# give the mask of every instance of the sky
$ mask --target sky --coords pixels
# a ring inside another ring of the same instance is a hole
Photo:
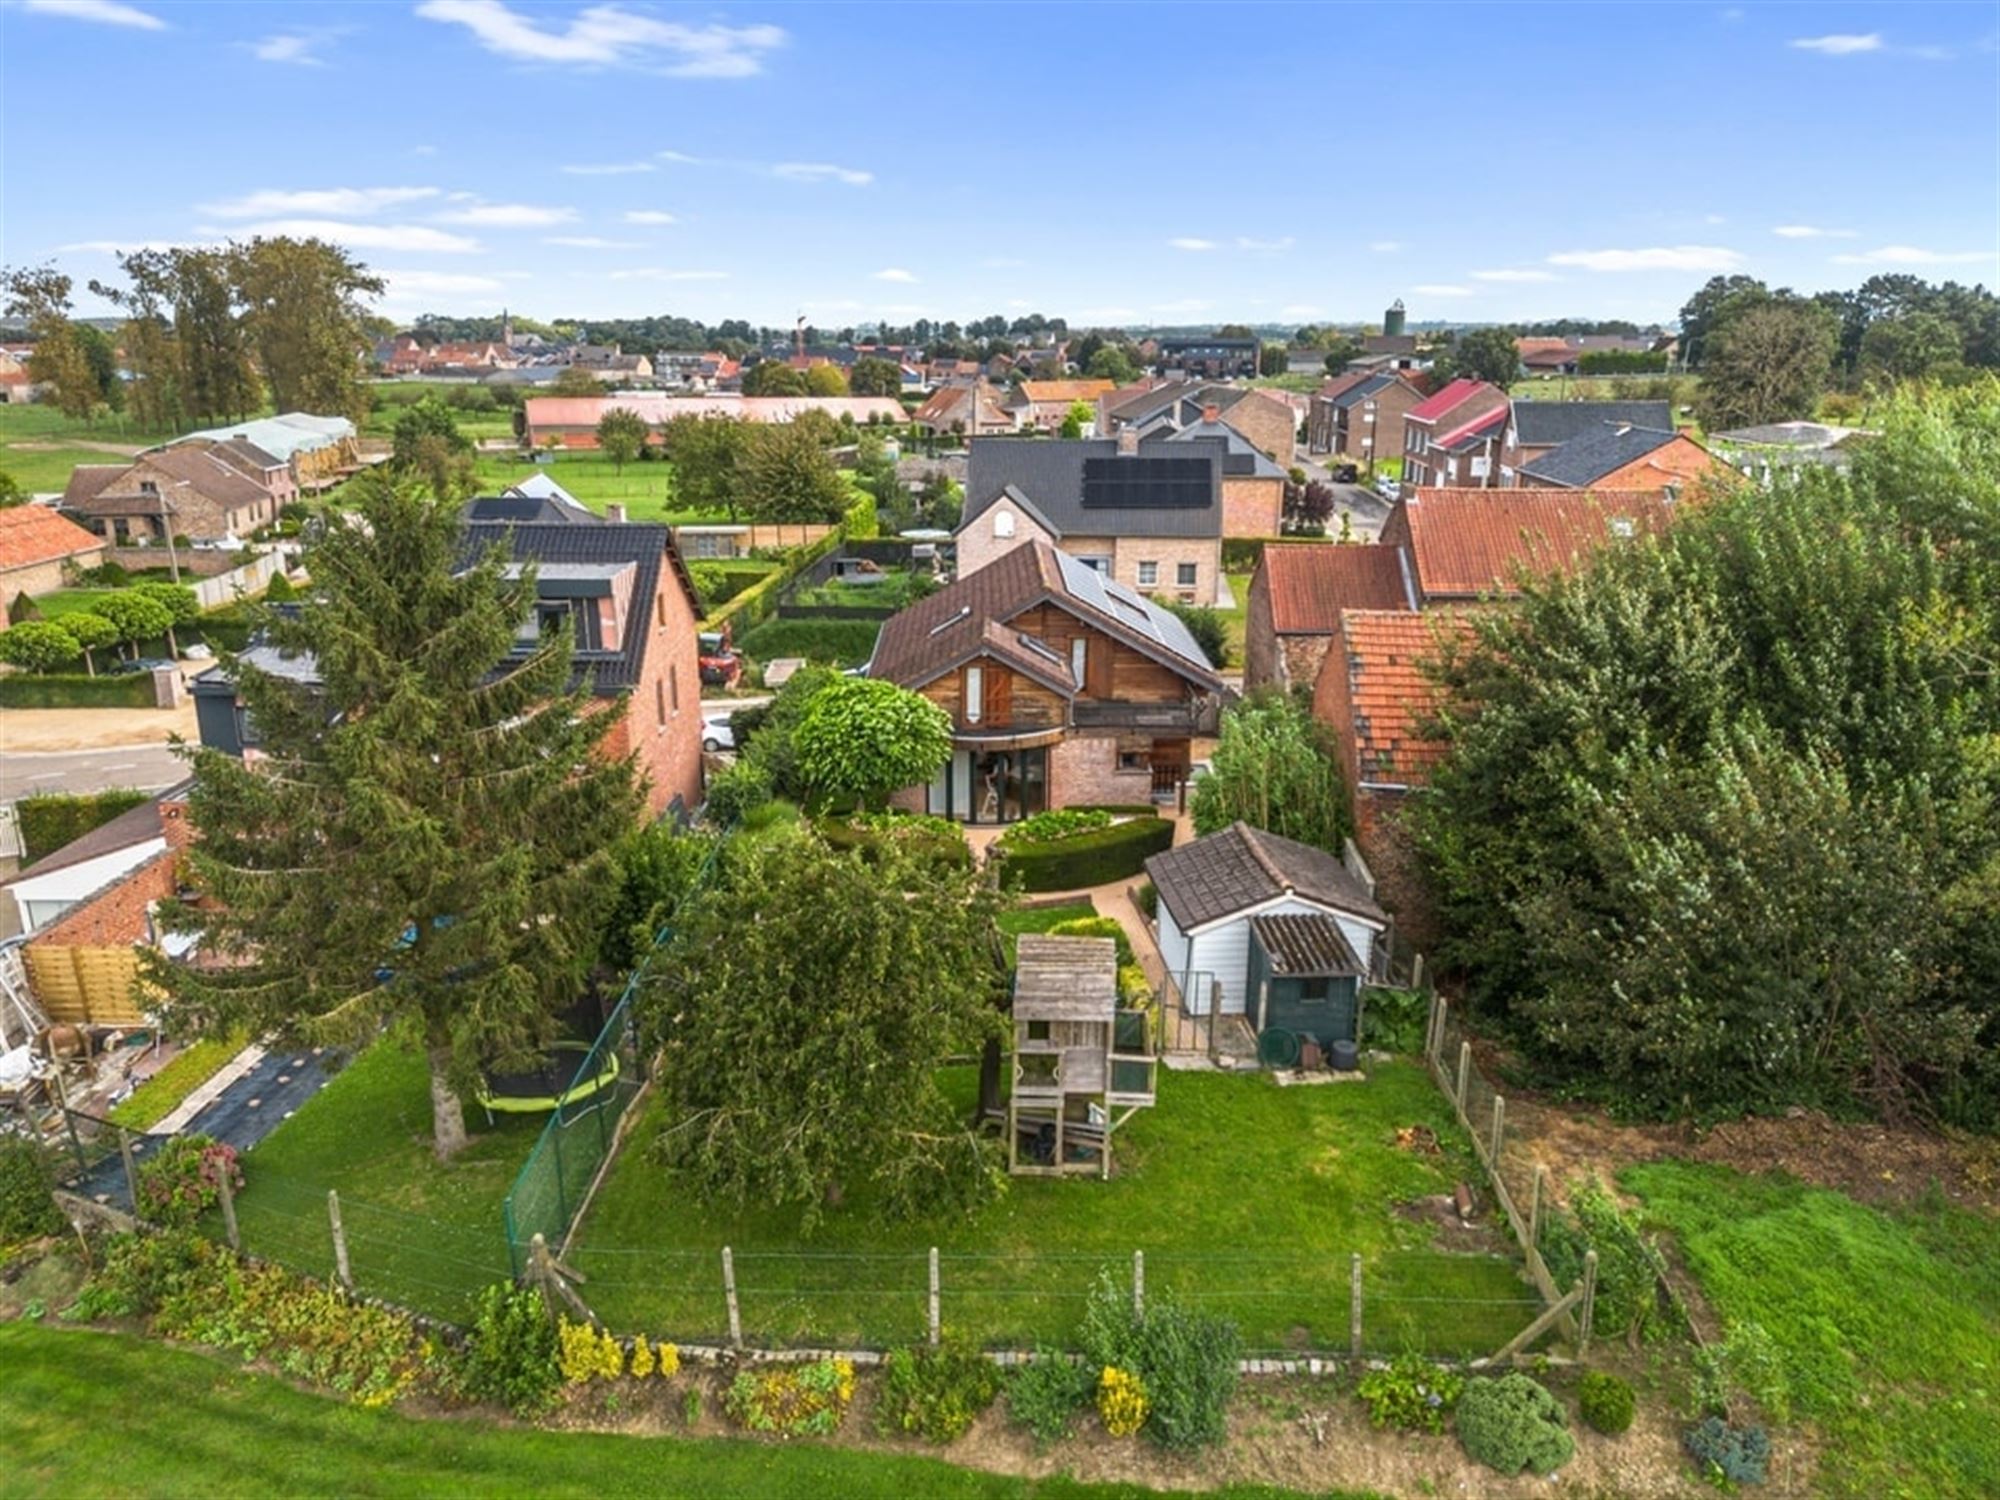
[[[79,282],[116,277],[116,249],[288,233],[337,240],[389,281],[383,314],[514,312],[544,319],[659,315],[826,325],[1042,312],[1076,324],[1373,321],[1398,297],[1416,320],[1513,321],[1569,315],[1667,321],[1709,275],[1742,272],[1805,291],[1854,286],[1876,272],[2000,282],[2000,5],[1979,4],[738,4],[726,9],[612,0],[378,0],[365,4],[0,0],[0,263],[56,262]],[[79,311],[109,311],[84,290]]]

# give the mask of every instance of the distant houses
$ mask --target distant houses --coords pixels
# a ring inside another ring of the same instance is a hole
[[[22,596],[33,598],[62,588],[66,570],[96,568],[103,560],[104,540],[44,504],[23,504],[0,510],[0,630],[6,629],[15,601]]]

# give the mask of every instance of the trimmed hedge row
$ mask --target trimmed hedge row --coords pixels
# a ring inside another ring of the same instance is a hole
[[[0,707],[23,709],[115,707],[150,708],[155,706],[154,684],[150,673],[108,674],[93,677],[83,674],[45,674],[10,673],[0,677]]]
[[[116,788],[88,794],[42,793],[23,798],[16,804],[20,831],[25,850],[24,859],[30,864],[150,799],[148,793],[130,788]]]
[[[770,617],[775,610],[779,594],[800,572],[839,547],[842,541],[841,531],[835,529],[815,543],[792,551],[785,564],[735,595],[700,622],[701,631],[719,631],[725,623],[730,624],[738,635]]]
[[[880,621],[806,620],[772,619],[737,637],[736,646],[754,661],[765,662],[782,657],[797,657],[812,661],[831,661],[845,668],[864,664],[872,653],[881,628]]]
[[[1143,816],[1101,830],[1042,843],[995,846],[995,852],[1002,858],[1001,879],[1004,886],[1028,892],[1065,891],[1082,889],[1136,876],[1142,871],[1146,859],[1171,847],[1174,835],[1173,821],[1155,816]]]
[[[888,816],[869,823],[858,823],[837,815],[814,819],[814,827],[827,844],[839,851],[858,851],[864,860],[875,863],[885,845],[895,844],[908,853],[943,869],[967,869],[972,863],[971,849],[961,828],[947,820],[918,816]]]

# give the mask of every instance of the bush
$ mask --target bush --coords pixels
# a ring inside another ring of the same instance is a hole
[[[174,1230],[156,1234],[132,1233],[112,1236],[105,1244],[102,1263],[80,1293],[68,1315],[80,1321],[145,1316],[155,1312],[168,1299],[184,1292],[201,1278],[209,1262],[222,1252],[191,1230]]]
[[[1046,1446],[1073,1435],[1078,1412],[1091,1401],[1098,1385],[1099,1374],[1092,1366],[1072,1362],[1063,1351],[1038,1346],[1030,1363],[1016,1368],[1007,1384],[1008,1416]]]
[[[1117,1371],[1135,1378],[1147,1435],[1166,1448],[1186,1449],[1221,1442],[1226,1434],[1227,1407],[1236,1387],[1240,1343],[1235,1324],[1195,1312],[1168,1296],[1150,1301],[1142,1317],[1133,1313],[1128,1291],[1107,1272],[1091,1293],[1077,1342],[1090,1364],[1107,1375]],[[1119,1411],[1129,1411],[1130,1392],[1119,1382]],[[1099,1408],[1102,1417],[1107,1386],[1099,1383]]]
[[[30,675],[22,672],[0,676],[0,708],[30,709],[41,708],[150,708],[155,706],[154,686],[150,673],[110,674],[94,677],[83,674]]]
[[[559,1353],[557,1362],[564,1381],[573,1385],[584,1385],[593,1380],[616,1380],[622,1378],[626,1370],[624,1350],[615,1338],[587,1323],[579,1324],[565,1318],[560,1321],[558,1332]]]
[[[23,798],[16,804],[21,837],[25,847],[25,859],[30,863],[70,843],[134,807],[151,800],[148,793],[129,788],[118,788],[87,794],[42,793]]]
[[[768,804],[773,798],[772,780],[760,763],[739,756],[736,762],[709,782],[706,798],[706,814],[711,821],[722,827],[734,826],[755,810]]]
[[[0,1137],[0,1245],[62,1231],[65,1221],[54,1200],[48,1165],[37,1143],[23,1137],[10,1134]]]
[[[1031,815],[1006,830],[997,841],[1010,847],[1026,844],[1047,843],[1111,827],[1114,820],[1110,810],[1091,808],[1073,808],[1047,811]]]
[[[1630,1428],[1635,1414],[1635,1392],[1628,1382],[1613,1374],[1593,1370],[1585,1373],[1579,1385],[1579,1409],[1584,1420],[1594,1431],[1609,1436],[1618,1436]]]
[[[1695,1359],[1694,1413],[1727,1416],[1732,1391],[1739,1389],[1749,1396],[1766,1418],[1780,1425],[1790,1420],[1792,1409],[1792,1379],[1784,1354],[1762,1324],[1753,1320],[1727,1323],[1722,1341],[1697,1349]]]
[[[1517,1372],[1495,1378],[1475,1378],[1467,1383],[1457,1408],[1457,1432],[1469,1457],[1507,1476],[1527,1470],[1542,1476],[1555,1472],[1573,1456],[1575,1447],[1563,1406],[1551,1392],[1528,1376]]]
[[[263,596],[266,603],[277,603],[295,601],[298,596],[298,590],[283,571],[272,574]]]
[[[1116,947],[1118,965],[1122,968],[1136,963],[1130,942],[1121,924],[1114,918],[1101,916],[1067,919],[1048,928],[1048,934],[1052,936],[1073,936],[1111,938]]]
[[[1142,914],[1150,921],[1157,920],[1159,899],[1157,889],[1150,879],[1143,882],[1137,889],[1137,905]]]
[[[155,1155],[141,1164],[136,1174],[137,1212],[142,1219],[172,1227],[188,1227],[219,1202],[222,1182],[226,1176],[232,1189],[240,1190],[245,1182],[236,1149],[204,1134],[168,1137],[157,1146]]]
[[[1361,1041],[1364,1045],[1390,1052],[1414,1054],[1421,1051],[1429,1021],[1430,996],[1417,990],[1369,986],[1364,994]]]
[[[964,1433],[997,1396],[1002,1383],[997,1367],[976,1348],[948,1345],[935,1349],[904,1349],[892,1351],[887,1357],[876,1409],[877,1428],[884,1434],[915,1433],[936,1444],[949,1443]]]
[[[865,862],[879,863],[885,850],[891,847],[919,858],[926,865],[941,869],[968,869],[973,857],[962,828],[954,820],[922,814],[886,812],[822,818],[813,825],[828,844],[836,849],[856,851]]]
[[[839,1427],[854,1391],[854,1371],[850,1360],[828,1359],[794,1367],[757,1372],[746,1370],[739,1373],[724,1395],[725,1412],[749,1431],[787,1435],[829,1435]]]
[[[1102,1370],[1097,1390],[1096,1405],[1100,1420],[1109,1436],[1126,1437],[1138,1432],[1149,1416],[1149,1405],[1144,1383],[1137,1374],[1115,1367],[1107,1367]]]
[[[1227,665],[1228,651],[1227,630],[1223,614],[1215,608],[1168,601],[1167,607],[1185,625],[1211,666],[1218,668]]]
[[[1764,1428],[1753,1424],[1740,1428],[1732,1426],[1719,1417],[1710,1416],[1684,1433],[1682,1445],[1706,1478],[1725,1481],[1732,1484],[1759,1485],[1765,1481],[1771,1445]]]
[[[1357,1382],[1356,1395],[1369,1410],[1371,1424],[1377,1428],[1427,1432],[1433,1435],[1442,1433],[1446,1419],[1458,1403],[1466,1385],[1463,1375],[1433,1364],[1414,1352],[1405,1352],[1384,1369],[1371,1369]]]
[[[558,1347],[541,1295],[531,1289],[499,1282],[486,1288],[479,1297],[462,1360],[461,1375],[464,1392],[474,1398],[498,1402],[524,1418],[552,1408],[562,1377],[557,1361]]]
[[[1076,890],[1130,878],[1143,871],[1145,859],[1172,846],[1174,823],[1151,815],[1046,843],[995,844],[1003,857],[1002,880],[1009,887],[1030,892]]]
[[[880,628],[879,620],[780,620],[762,623],[739,638],[737,644],[742,653],[766,662],[783,656],[836,663],[844,668],[864,664],[872,654]]]
[[[1586,1251],[1596,1249],[1599,1258],[1593,1326],[1608,1334],[1644,1333],[1659,1307],[1658,1287],[1664,1267],[1657,1248],[1641,1231],[1636,1220],[1593,1178],[1572,1190],[1568,1213],[1547,1215],[1540,1250],[1558,1285],[1572,1286],[1581,1278]]]

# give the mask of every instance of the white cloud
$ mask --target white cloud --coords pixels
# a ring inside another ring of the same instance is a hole
[[[415,145],[409,149],[409,154],[413,156],[426,157],[432,157],[438,155],[438,147],[430,144]]]
[[[339,242],[351,248],[433,253],[471,253],[481,249],[477,240],[428,226],[356,223],[316,218],[286,218],[241,225],[237,232],[254,236],[316,238]]]
[[[1176,237],[1167,242],[1170,247],[1189,252],[1206,252],[1216,248],[1216,243],[1211,240],[1195,237]]]
[[[573,221],[577,215],[573,208],[524,204],[466,202],[462,207],[445,211],[436,216],[439,222],[492,227],[544,227]]]
[[[385,270],[380,273],[388,284],[387,296],[392,299],[416,296],[492,292],[503,291],[503,283],[500,277],[465,273],[452,273],[423,270]]]
[[[1879,51],[1884,45],[1882,36],[1878,33],[1863,34],[1830,34],[1817,37],[1797,38],[1789,41],[1790,48],[1813,52],[1827,56],[1844,56]]]
[[[1713,226],[1725,224],[1728,221],[1724,215],[1711,213],[1704,216],[1704,223]]]
[[[1204,299],[1190,297],[1157,304],[1152,307],[1152,311],[1159,314],[1183,314],[1196,313],[1208,310],[1214,304]]]
[[[550,28],[496,0],[424,0],[414,12],[421,18],[465,27],[486,50],[522,61],[586,67],[624,66],[680,77],[739,78],[760,73],[764,54],[783,45],[788,37],[782,28],[767,24],[734,27],[713,23],[697,26],[666,21],[612,4],[591,5],[574,14],[562,30]]]
[[[1394,240],[1383,240],[1372,242],[1368,248],[1375,253],[1393,253],[1403,248],[1402,243]]]
[[[1412,288],[1413,292],[1420,295],[1439,298],[1450,298],[1470,296],[1474,294],[1471,288],[1450,284],[1418,284]]]
[[[769,168],[772,175],[789,181],[812,182],[832,181],[851,186],[867,186],[874,181],[873,172],[826,163],[782,162]]]
[[[639,248],[642,242],[615,240],[593,235],[551,236],[544,238],[543,243],[567,248],[597,250],[623,250]]]
[[[225,218],[254,218],[289,214],[326,215],[345,217],[373,215],[387,208],[438,197],[441,191],[434,187],[379,187],[375,188],[337,188],[317,190],[261,190],[236,198],[200,206],[203,213]]]
[[[1745,17],[1745,12],[1739,7],[1728,7],[1719,12],[1719,19],[1726,23],[1734,23],[1742,21]]]
[[[669,149],[656,152],[658,158],[671,163],[697,165],[702,164],[701,159],[681,152]]]
[[[1272,239],[1262,239],[1244,236],[1239,236],[1236,241],[1237,247],[1241,250],[1263,252],[1280,252],[1289,250],[1295,245],[1294,236],[1287,235]]]
[[[110,0],[23,0],[22,8],[31,13],[113,26],[157,31],[167,29],[167,23],[146,11]]]
[[[888,267],[873,273],[873,278],[880,281],[903,284],[914,284],[919,280],[913,273],[906,269],[898,267]]]
[[[616,270],[606,273],[606,278],[615,281],[643,281],[676,282],[706,281],[728,279],[729,273],[715,270],[687,270],[658,267],[641,267]]]
[[[221,242],[191,239],[143,240],[100,239],[68,243],[56,246],[58,253],[93,254],[109,255],[147,250],[168,250],[176,248],[206,248]]]
[[[1775,226],[1771,233],[1788,239],[1857,238],[1857,232],[1849,229],[1837,229],[1799,224]]]
[[[561,170],[567,174],[581,176],[609,176],[645,173],[655,170],[654,164],[646,161],[595,164],[575,164],[563,166]]]
[[[1473,280],[1497,283],[1545,283],[1558,281],[1560,277],[1546,270],[1534,269],[1501,268],[1488,270],[1478,270],[1470,273]]]
[[[1721,272],[1736,269],[1745,259],[1740,252],[1721,247],[1694,245],[1632,249],[1581,250],[1552,254],[1547,259],[1550,264],[1603,272],[1666,270],[1690,272]]]
[[[250,45],[251,53],[261,61],[312,67],[324,66],[324,60],[314,55],[313,50],[321,40],[313,36],[281,33],[264,38]]]
[[[1989,263],[1997,258],[1993,250],[1947,252],[1902,245],[1891,245],[1860,253],[1841,254],[1831,257],[1835,263],[1854,265],[1901,265],[1905,266]]]
[[[672,213],[656,210],[635,210],[626,212],[623,217],[625,222],[641,225],[666,225],[676,223],[676,218]]]

